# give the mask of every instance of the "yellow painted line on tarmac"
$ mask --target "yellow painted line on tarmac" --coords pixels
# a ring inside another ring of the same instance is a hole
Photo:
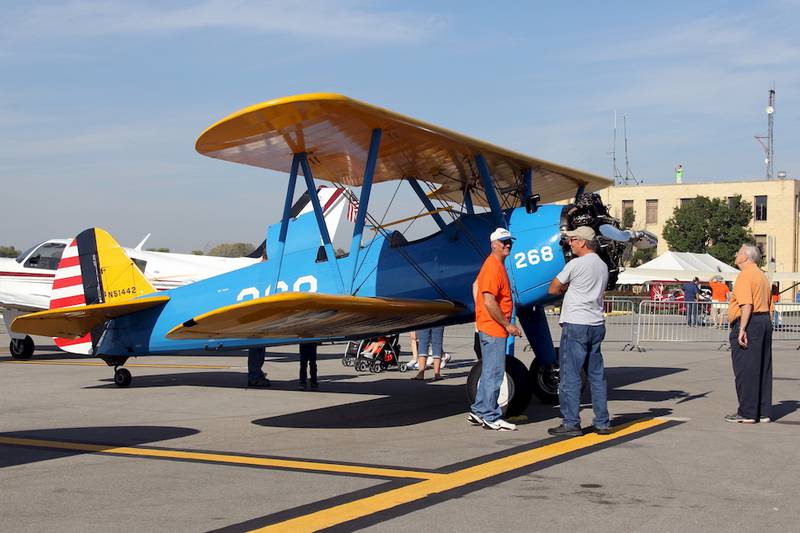
[[[385,478],[405,478],[429,480],[445,476],[447,474],[387,468],[318,462],[313,461],[242,456],[212,453],[132,447],[115,447],[110,445],[92,444],[0,436],[0,444],[4,444],[66,450],[73,450],[125,456],[189,460],[237,465],[255,466],[296,470],[323,473],[361,475]]]
[[[649,419],[631,423],[617,428],[611,435],[600,435],[593,433],[560,441],[469,467],[431,479],[325,509],[254,530],[267,532],[284,531],[288,532],[315,531],[331,527],[422,499],[430,495],[455,489],[521,468],[527,467],[543,461],[640,432],[670,422],[662,419]]]
[[[228,369],[237,367],[226,365],[192,365],[170,364],[135,364],[126,364],[125,367],[146,368],[190,369]],[[107,367],[107,363],[101,362],[77,361],[0,361],[0,363],[13,364],[42,365],[64,365],[87,366],[98,366]]]

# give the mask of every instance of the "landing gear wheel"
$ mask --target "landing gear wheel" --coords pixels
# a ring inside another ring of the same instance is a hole
[[[30,359],[33,354],[35,347],[34,340],[29,336],[27,336],[23,339],[11,339],[9,347],[13,359],[24,360]]]
[[[558,390],[560,379],[559,366],[557,362],[547,365],[540,364],[537,358],[531,363],[530,374],[530,380],[532,384],[533,393],[543,404],[550,405],[555,405],[559,403],[558,396]]]
[[[355,363],[355,367],[356,371],[361,372],[365,372],[369,370],[369,365],[367,361],[362,360]]]
[[[373,364],[371,370],[374,373],[381,373],[383,370],[383,366],[378,362],[377,362]]]
[[[531,384],[528,370],[522,362],[513,357],[507,357],[504,378],[500,390],[498,402],[503,412],[503,417],[511,417],[524,413],[530,403],[531,395]],[[470,405],[475,401],[482,368],[482,361],[478,361],[472,368],[467,381],[467,395]]]
[[[403,362],[399,364],[399,368],[400,372],[406,372],[408,369],[408,364],[405,362]]]
[[[117,386],[121,387],[125,387],[129,386],[132,380],[131,372],[125,368],[119,368],[115,369],[114,377],[114,381]]]

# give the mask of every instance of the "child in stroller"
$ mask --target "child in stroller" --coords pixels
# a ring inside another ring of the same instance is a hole
[[[400,347],[398,334],[385,336],[380,336],[359,341],[350,341],[341,362],[345,366],[353,366],[359,372],[366,372],[379,373],[387,369],[391,366],[397,366],[401,372],[405,372],[407,368],[407,362],[399,362]]]

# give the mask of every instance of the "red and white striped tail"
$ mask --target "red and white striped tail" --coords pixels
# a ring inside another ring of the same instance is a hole
[[[71,243],[64,251],[53,281],[50,303],[50,309],[86,305],[83,281],[76,238]],[[92,347],[91,333],[77,339],[54,338],[55,344],[65,352],[88,355]]]

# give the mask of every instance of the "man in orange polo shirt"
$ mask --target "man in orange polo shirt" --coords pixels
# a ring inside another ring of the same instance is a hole
[[[715,276],[709,283],[712,295],[712,316],[715,327],[721,328],[724,324],[724,319],[725,305],[727,302],[730,291],[727,285],[721,276]]]
[[[486,429],[504,431],[516,430],[516,426],[501,419],[502,411],[498,404],[498,397],[505,371],[506,343],[508,335],[521,336],[521,330],[511,322],[513,303],[509,279],[503,262],[510,254],[513,238],[510,232],[504,228],[497,228],[490,236],[491,253],[484,262],[475,283],[475,292],[476,326],[479,332],[482,357],[482,370],[475,401],[468,416],[468,421],[474,425],[481,425]]]
[[[769,314],[770,302],[770,283],[757,264],[760,259],[760,252],[756,246],[744,244],[736,254],[735,263],[741,272],[735,282],[729,307],[730,341],[736,390],[739,403],[737,413],[725,416],[727,422],[742,423],[771,422],[772,382],[772,326]]]

